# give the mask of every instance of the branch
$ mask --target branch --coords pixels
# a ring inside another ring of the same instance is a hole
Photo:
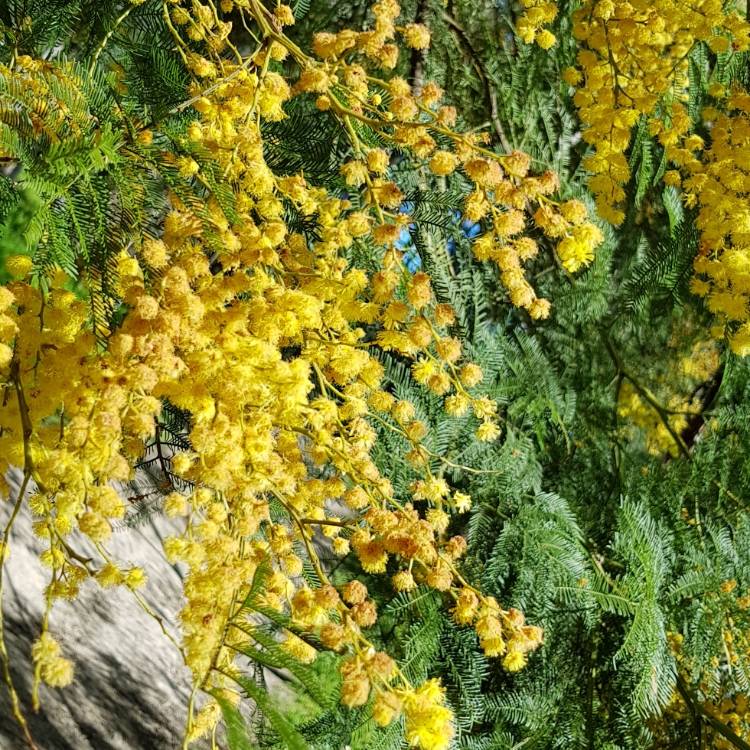
[[[731,744],[740,750],[750,750],[750,744],[744,740],[738,735],[727,725],[709,713],[691,692],[689,688],[681,676],[677,675],[677,682],[676,683],[678,691],[685,701],[692,713],[699,716],[709,725],[726,739]]]
[[[334,526],[344,528],[349,528],[356,524],[356,519],[352,519],[351,521],[338,521],[323,519],[303,518],[299,518],[297,523],[312,525],[323,525]]]
[[[33,467],[30,442],[33,431],[20,379],[20,370],[18,358],[14,354],[8,378],[15,388],[22,425],[22,431],[24,447],[24,467],[23,480],[18,492],[17,498],[8,521],[4,528],[0,548],[0,661],[2,661],[2,678],[7,687],[11,704],[11,711],[22,732],[27,745],[32,750],[38,750],[30,732],[28,724],[21,708],[21,703],[10,672],[10,659],[5,640],[5,622],[2,606],[5,562],[11,532],[32,479]]]
[[[617,369],[618,374],[627,379],[633,386],[637,392],[657,413],[662,422],[677,446],[679,451],[684,458],[690,458],[690,452],[688,447],[680,434],[677,433],[669,420],[669,414],[668,412],[649,389],[640,384],[633,374],[625,368],[621,359],[614,347],[608,336],[605,333],[603,336],[606,347],[611,358]]]
[[[719,392],[723,380],[724,370],[724,364],[722,364],[709,381],[700,386],[701,389],[705,388],[705,392],[701,402],[701,406],[698,412],[693,414],[689,420],[687,425],[682,431],[681,436],[686,445],[690,446],[694,444],[705,422],[705,414],[714,402]]]
[[[412,50],[410,64],[411,78],[413,82],[412,89],[415,97],[420,95],[423,87],[424,77],[424,65],[426,50],[420,50],[416,48]],[[423,23],[425,19],[426,4],[426,0],[418,0],[415,18],[415,23]]]
[[[478,54],[474,48],[465,30],[450,14],[453,3],[449,3],[447,12],[443,14],[443,18],[447,24],[454,32],[458,42],[458,46],[463,49],[464,53],[469,59],[482,85],[485,100],[491,114],[491,120],[499,141],[504,151],[509,154],[513,149],[508,140],[499,118],[496,93],[483,67]]]

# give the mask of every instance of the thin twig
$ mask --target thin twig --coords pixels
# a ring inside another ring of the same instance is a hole
[[[654,409],[677,446],[680,453],[686,458],[690,459],[690,451],[679,433],[676,432],[669,419],[669,413],[657,399],[651,391],[640,383],[630,371],[625,368],[622,360],[613,345],[608,336],[604,335],[604,339],[605,345],[616,367],[619,374],[630,382],[641,397]]]
[[[499,141],[504,151],[509,154],[513,149],[508,140],[498,114],[497,95],[483,67],[478,54],[474,48],[466,32],[450,13],[446,12],[442,16],[448,26],[454,31],[459,44],[470,61],[482,85],[485,99],[491,113],[491,120]]]
[[[132,12],[136,6],[135,4],[131,4],[115,21],[111,29],[106,34],[97,48],[94,54],[88,71],[90,76],[94,73],[98,59],[109,41],[119,26],[128,16]]]
[[[14,356],[9,372],[10,380],[16,392],[21,420],[24,449],[24,471],[23,478],[13,510],[3,532],[2,545],[0,549],[0,657],[2,661],[3,679],[7,686],[11,703],[11,712],[22,731],[26,742],[31,750],[37,750],[21,707],[20,699],[14,685],[10,669],[10,660],[5,640],[5,622],[2,604],[5,563],[5,557],[9,550],[9,538],[32,478],[33,466],[30,441],[33,431],[20,379],[20,368],[18,359]]]
[[[21,703],[10,672],[10,659],[5,640],[5,621],[2,604],[5,562],[5,556],[9,548],[8,544],[11,531],[19,512],[31,478],[30,472],[25,472],[23,480],[12,512],[3,532],[0,556],[0,658],[2,662],[3,679],[7,687],[11,703],[11,711],[14,718],[21,728],[26,742],[31,750],[38,750],[33,740],[25,717],[21,709]]]
[[[701,717],[703,721],[709,725],[726,739],[731,744],[740,750],[750,750],[750,744],[737,735],[730,727],[708,712],[695,696],[691,692],[688,686],[680,675],[677,675],[676,682],[678,691],[686,703],[693,714]]]

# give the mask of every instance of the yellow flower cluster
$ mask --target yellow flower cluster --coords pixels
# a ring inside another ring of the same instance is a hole
[[[36,668],[40,670],[42,678],[49,685],[55,687],[63,687],[69,684],[73,678],[73,665],[71,661],[61,656],[61,650],[59,644],[47,633],[43,633],[32,647],[32,657]]]
[[[717,337],[726,336],[733,351],[740,356],[750,355],[750,213],[747,208],[750,189],[746,158],[750,145],[750,95],[743,91],[727,93],[713,86],[713,92],[717,97],[716,104],[726,110],[722,113],[715,107],[705,108],[703,118],[711,124],[711,144],[704,150],[702,139],[695,135],[686,137],[669,151],[670,158],[685,174],[682,186],[688,205],[697,205],[699,210],[696,222],[701,238],[700,250],[694,262],[695,277],[691,284],[692,291],[705,298],[707,308],[717,317],[712,333]]]
[[[364,186],[366,202],[375,207],[378,223],[372,235],[382,242],[393,242],[410,218],[397,210],[404,198],[399,189],[383,177],[388,167],[387,155],[380,149],[369,149],[361,144],[351,123],[362,122],[380,134],[384,141],[405,149],[424,161],[431,172],[444,178],[460,168],[475,186],[464,202],[463,216],[470,221],[483,221],[493,230],[478,238],[473,247],[476,259],[498,263],[502,280],[513,304],[526,309],[535,320],[549,316],[550,301],[538,297],[524,274],[523,264],[538,255],[538,244],[526,233],[528,217],[556,244],[559,257],[566,270],[573,272],[591,263],[594,251],[603,239],[597,227],[588,221],[588,213],[583,204],[575,200],[562,205],[551,197],[559,187],[558,175],[550,171],[537,175],[530,174],[531,158],[520,150],[501,155],[484,148],[485,134],[465,134],[453,129],[457,115],[453,107],[439,105],[444,93],[433,83],[427,82],[416,96],[406,80],[396,77],[386,81],[368,74],[359,62],[370,59],[385,69],[395,66],[398,47],[391,42],[398,28],[394,22],[400,10],[395,0],[382,0],[374,5],[375,30],[357,33],[345,29],[337,34],[317,33],[313,47],[323,65],[306,61],[295,89],[318,94],[317,107],[335,112],[347,121],[356,159],[342,166],[342,175],[351,187]],[[527,37],[549,47],[555,40],[549,31],[535,32],[540,25],[551,22],[557,13],[555,4],[526,0]],[[439,146],[439,139],[453,144],[450,151]]]
[[[454,731],[450,723],[452,716],[450,711],[444,704],[444,692],[437,680],[433,679],[427,681],[404,699],[404,709],[406,728],[406,736],[410,745],[428,750],[447,750]]]
[[[717,702],[707,701],[702,704],[703,709],[713,718],[719,721],[726,726],[737,736],[741,738],[746,742],[750,741],[750,706],[747,695],[742,692],[736,692],[725,697]],[[727,738],[717,731],[709,731],[708,738],[711,747],[717,750],[732,750],[736,749],[736,743]]]
[[[729,91],[716,79],[707,88],[712,101],[699,114],[700,125],[711,136],[709,145],[694,131],[696,125],[687,110],[689,54],[697,44],[705,44],[713,54],[725,57],[750,49],[750,25],[732,4],[706,0],[688,4],[674,0],[651,2],[617,2],[613,0],[588,0],[573,14],[574,34],[581,44],[577,59],[578,66],[564,71],[563,78],[577,89],[574,99],[585,127],[582,137],[596,149],[583,165],[592,173],[589,184],[595,194],[599,215],[616,225],[622,223],[625,187],[631,176],[626,154],[634,124],[647,116],[649,132],[664,147],[667,160],[676,167],[663,174],[665,184],[681,189],[685,204],[697,207],[701,247],[694,264],[693,292],[705,298],[707,307],[717,318],[711,333],[718,338],[725,337],[734,352],[745,357],[750,351],[750,252],[746,203],[748,195],[746,154],[750,140],[750,96],[740,87]]]
[[[696,406],[679,395],[672,395],[664,405],[666,417],[660,414],[638,391],[631,383],[625,381],[620,390],[618,405],[618,416],[627,421],[629,433],[634,427],[643,432],[646,443],[646,448],[651,455],[658,456],[668,454],[676,457],[680,451],[674,435],[681,435],[687,426],[689,413],[698,413]]]
[[[527,309],[533,319],[543,319],[549,316],[550,302],[543,298],[539,298],[525,276],[523,263],[537,256],[539,249],[537,241],[522,233],[527,229],[525,210],[537,203],[533,216],[534,224],[549,238],[557,242],[556,251],[564,268],[572,273],[592,262],[595,248],[603,241],[603,235],[596,225],[587,220],[588,214],[584,204],[577,200],[558,203],[547,197],[558,189],[558,176],[549,171],[540,176],[528,176],[530,157],[517,151],[497,160],[504,166],[505,178],[497,163],[484,158],[473,159],[464,165],[466,173],[477,182],[477,190],[467,198],[465,213],[468,219],[477,220],[489,217],[493,231],[476,238],[473,249],[475,257],[481,261],[490,260],[498,265],[502,281],[514,305]],[[494,176],[480,177],[485,172]]]
[[[516,33],[522,41],[528,44],[534,42],[543,49],[548,50],[556,44],[556,38],[552,32],[545,27],[553,22],[558,15],[557,3],[549,0],[522,0],[521,4],[524,10],[516,24]]]
[[[683,449],[682,434],[688,426],[691,415],[700,415],[702,405],[696,393],[698,386],[710,380],[719,368],[720,363],[718,347],[712,340],[697,340],[689,351],[667,358],[664,369],[655,375],[648,373],[654,392],[630,372],[620,385],[618,396],[618,416],[627,421],[626,433],[633,437],[634,429],[644,434],[647,451],[656,456],[668,454],[676,457]],[[684,321],[669,343],[670,349],[678,345],[685,333],[690,334],[690,326]]]
[[[677,0],[635,0],[628,2],[613,0],[587,0],[573,15],[573,32],[581,47],[577,58],[578,66],[565,70],[563,77],[570,85],[578,87],[574,99],[584,125],[583,138],[596,149],[584,164],[592,174],[589,184],[596,196],[599,215],[614,224],[620,224],[624,217],[621,205],[625,196],[624,187],[631,176],[625,153],[629,144],[633,126],[643,116],[655,116],[658,122],[665,122],[671,126],[662,130],[656,127],[661,143],[666,146],[677,142],[685,112],[680,102],[687,89],[688,55],[696,43],[706,42],[715,53],[722,53],[730,49],[747,50],[750,45],[750,27],[738,13],[719,0],[698,0],[688,3]]]
[[[675,691],[670,702],[665,708],[660,720],[650,722],[654,736],[653,750],[667,750],[674,746],[675,734],[675,724],[680,724],[684,728],[690,727],[686,732],[695,732],[694,726],[696,721],[695,714],[696,710],[711,718],[701,723],[702,738],[712,750],[737,750],[737,742],[729,739],[715,727],[719,726],[731,732],[738,738],[746,743],[750,740],[750,713],[747,695],[742,692],[728,692],[725,697],[718,701],[704,700],[697,706],[691,707],[680,693]]]
[[[316,60],[306,55],[280,32],[295,19],[287,5],[269,10],[256,1],[165,5],[165,17],[179,53],[194,77],[189,103],[197,114],[173,151],[158,156],[193,186],[207,185],[203,170],[216,168],[233,195],[233,211],[225,211],[209,190],[198,203],[171,193],[161,237],[145,237],[119,255],[117,296],[128,312],[102,348],[90,326],[87,305],[69,291],[70,281],[62,271],[40,284],[27,257],[7,264],[17,279],[0,291],[0,470],[21,465],[36,532],[47,543],[42,558],[51,571],[46,605],[73,596],[89,577],[103,586],[126,585],[138,598],[146,573],[113,560],[105,548],[113,524],[128,508],[112,485],[131,480],[145,450],[155,448],[188,490],[171,489],[163,500],[165,513],[185,520],[184,532],[165,541],[166,556],[187,566],[181,649],[198,690],[229,689],[236,645],[252,636],[260,616],[246,601],[255,576],[265,576],[258,606],[292,618],[282,648],[299,661],[310,662],[318,651],[301,635],[312,634],[327,648],[342,651],[343,703],[362,706],[373,694],[375,719],[385,725],[403,712],[410,744],[428,750],[446,748],[452,735],[451,715],[436,681],[413,687],[386,654],[375,652],[362,632],[377,620],[376,607],[359,581],[337,589],[330,584],[312,542],[316,529],[330,537],[337,555],[353,550],[365,571],[382,574],[391,565],[395,589],[406,592],[421,582],[454,600],[456,622],[475,628],[486,654],[501,657],[507,671],[519,670],[542,640],[542,631],[466,583],[457,568],[467,542],[446,534],[452,510],[467,511],[471,498],[452,489],[431,467],[442,458],[423,445],[427,430],[410,402],[397,400],[386,388],[376,347],[411,358],[415,380],[443,398],[449,414],[475,413],[479,440],[497,439],[497,404],[477,391],[483,371],[464,357],[460,341],[450,335],[455,312],[436,300],[427,273],[408,274],[394,243],[409,218],[399,212],[403,193],[388,177],[389,153],[363,146],[356,128],[364,122],[444,175],[460,164],[477,187],[467,201],[466,216],[477,221],[490,213],[495,231],[487,255],[502,257],[503,280],[514,302],[543,318],[549,308],[526,283],[519,263],[537,253],[533,239],[520,237],[527,203],[538,205],[534,220],[549,237],[561,240],[558,253],[570,272],[589,262],[600,236],[578,201],[556,204],[548,197],[558,186],[553,174],[528,177],[529,157],[518,152],[499,157],[483,150],[477,138],[450,130],[457,113],[449,107],[435,108],[442,92],[428,83],[416,98],[405,81],[374,79],[360,63],[371,60],[387,68],[397,55],[396,32],[418,50],[429,42],[429,32],[418,24],[397,27],[398,5],[390,0],[374,4],[375,29],[315,37]],[[341,170],[348,185],[363,190],[362,211],[297,174],[275,174],[265,161],[261,122],[280,120],[290,98],[311,93],[340,120],[349,136],[354,157]],[[397,433],[411,446],[406,458],[417,473],[408,501],[398,498],[370,455],[377,435],[373,422]],[[164,402],[190,413],[189,450],[168,455],[160,441],[158,419]],[[69,681],[72,670],[47,631],[34,649],[38,678],[56,686]],[[344,255],[356,240],[369,235],[382,249],[382,268],[372,276],[349,265]],[[231,10],[260,32],[259,48],[244,58],[231,42]],[[220,713],[214,702],[188,722],[190,740],[210,732]],[[315,240],[293,231],[284,220],[288,206],[318,224]],[[30,81],[42,63],[27,60],[6,74]],[[294,83],[275,71],[275,63],[290,57],[301,73]],[[158,152],[157,125],[139,128],[138,141]],[[99,556],[89,560],[74,549],[79,532],[91,540]],[[302,581],[303,556],[315,567],[321,585],[311,589]],[[451,140],[454,151],[437,151],[437,133]]]

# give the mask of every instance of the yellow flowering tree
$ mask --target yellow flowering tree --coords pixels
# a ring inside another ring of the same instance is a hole
[[[718,717],[716,705],[743,705],[750,532],[737,507],[749,483],[741,454],[747,366],[720,349],[746,354],[748,294],[744,222],[748,25],[736,9],[718,2],[583,2],[580,7],[530,0],[489,17],[489,8],[377,0],[352,24],[317,18],[327,8],[246,0],[153,0],[95,3],[82,0],[47,8],[41,1],[0,11],[4,44],[0,57],[0,208],[5,285],[0,290],[0,452],[3,470],[21,469],[22,487],[9,501],[2,555],[11,555],[17,514],[31,512],[48,574],[44,613],[31,654],[32,708],[39,710],[44,687],[63,688],[75,678],[76,651],[55,637],[51,614],[60,599],[75,600],[82,586],[124,587],[147,612],[148,571],[109,553],[113,525],[134,513],[123,487],[147,470],[159,477],[149,502],[175,521],[163,555],[185,570],[184,604],[174,629],[158,621],[193,676],[182,748],[206,739],[246,747],[242,698],[249,698],[265,717],[258,741],[274,747],[515,747],[658,747],[665,723],[681,733],[693,718],[728,742],[742,743],[743,721]],[[253,676],[258,668],[284,669],[318,706],[299,712],[276,702]],[[0,655],[13,713],[28,746],[35,744],[0,627]],[[456,54],[464,61],[463,83],[452,86]],[[476,84],[483,104],[467,101]],[[700,599],[716,584],[718,599]]]

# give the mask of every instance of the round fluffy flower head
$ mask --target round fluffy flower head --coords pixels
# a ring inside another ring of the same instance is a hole
[[[359,581],[354,580],[347,583],[343,588],[342,593],[342,597],[345,602],[352,605],[358,604],[363,602],[366,600],[368,593],[367,588]]]
[[[344,178],[347,185],[356,186],[363,184],[366,180],[368,171],[366,163],[359,161],[350,161],[342,165],[340,170]]]
[[[421,50],[427,49],[430,44],[430,32],[428,28],[422,24],[412,23],[404,27],[403,36],[408,46],[414,49]]]
[[[447,151],[436,151],[430,159],[429,164],[429,168],[435,175],[442,176],[446,176],[452,173],[456,168],[458,164],[458,158],[454,153]]]
[[[164,500],[163,508],[166,515],[172,518],[187,515],[188,509],[188,500],[180,493],[176,492],[172,492]]]
[[[439,534],[444,533],[447,529],[450,521],[450,517],[444,510],[436,508],[432,508],[427,511],[426,516],[427,520],[433,528]]]
[[[7,258],[5,262],[5,266],[8,273],[17,278],[24,278],[29,274],[33,267],[33,261],[29,256],[23,255],[14,255]]]
[[[513,672],[520,671],[526,664],[527,659],[526,654],[518,650],[509,650],[503,659],[502,663],[504,668],[509,672]]]
[[[342,662],[340,666],[340,671],[342,676],[341,695],[341,699],[343,704],[349,707],[355,707],[363,705],[367,702],[370,694],[371,684],[365,669],[359,658],[356,657]]]
[[[106,564],[97,572],[96,577],[97,582],[104,588],[120,585],[124,580],[124,575],[114,564]]]
[[[392,579],[392,583],[396,591],[410,591],[416,588],[416,582],[411,572],[406,569],[395,574]]]
[[[571,223],[576,225],[581,223],[588,217],[588,212],[584,203],[576,199],[571,199],[561,204],[560,208],[560,212],[565,219]]]
[[[543,320],[549,318],[551,307],[551,303],[547,300],[543,298],[536,298],[529,307],[529,313],[532,319],[537,320]]]
[[[350,550],[350,544],[349,540],[343,537],[338,537],[333,540],[332,545],[333,550],[335,554],[342,557],[348,554]]]
[[[39,638],[32,647],[32,659],[39,670],[41,678],[44,682],[52,687],[64,687],[70,684],[73,678],[73,665],[71,661],[61,656],[61,650],[59,644],[50,634],[45,632]]]
[[[374,540],[359,544],[354,543],[354,549],[364,570],[369,573],[383,573],[386,569],[388,557],[380,542]]]
[[[455,321],[455,312],[452,306],[446,303],[440,303],[435,306],[434,315],[437,326],[451,326]]]
[[[82,515],[78,520],[79,529],[91,539],[96,542],[100,542],[108,540],[112,532],[111,526],[105,518],[96,513],[89,512]]]
[[[410,401],[400,400],[393,406],[392,413],[397,422],[404,423],[411,421],[415,415],[415,407]]]
[[[480,366],[474,363],[468,363],[461,367],[459,374],[461,381],[466,388],[471,388],[479,384],[483,378],[483,372]]]
[[[141,567],[134,567],[127,571],[125,575],[125,583],[130,589],[134,590],[143,586],[147,581],[147,576]]]
[[[491,442],[497,439],[501,433],[499,426],[494,422],[490,420],[483,420],[481,423],[476,432],[477,439],[483,442]]]
[[[171,459],[171,467],[176,475],[183,476],[188,472],[193,462],[193,456],[187,453],[178,453]]]
[[[456,603],[452,613],[457,624],[462,625],[471,625],[474,621],[477,615],[479,608],[479,599],[476,593],[468,588],[465,587],[460,589],[456,599]]]
[[[407,690],[403,696],[403,710],[405,719],[406,737],[410,745],[421,750],[447,750],[454,734],[454,729],[452,723],[452,712],[445,705],[444,690],[437,679],[430,679],[414,690]]]
[[[443,90],[435,83],[429,80],[423,87],[420,96],[422,103],[429,107],[430,107],[438,103],[443,96]]]
[[[547,50],[554,46],[557,40],[554,34],[547,29],[543,29],[540,33],[536,35],[535,42],[536,40],[537,45],[543,49]]]
[[[370,171],[376,174],[381,175],[387,171],[389,163],[389,154],[383,149],[376,148],[370,150],[367,154],[367,165]]]
[[[323,645],[327,648],[337,651],[341,649],[347,641],[347,633],[345,628],[341,624],[330,622],[326,622],[320,629],[319,637]]]
[[[166,266],[169,258],[166,246],[163,241],[156,239],[148,238],[143,243],[141,251],[144,259],[148,265],[155,269],[160,269]]]
[[[352,617],[358,626],[365,628],[371,627],[377,620],[377,612],[375,604],[370,599],[357,604],[353,605],[350,611]]]
[[[448,591],[453,583],[454,576],[449,567],[441,560],[426,571],[425,581],[430,587],[440,591]]]
[[[280,4],[274,10],[274,17],[280,26],[287,26],[292,25],[296,22],[292,8],[288,5]]]
[[[392,722],[401,712],[402,706],[402,702],[396,693],[390,691],[378,692],[373,704],[372,713],[374,721],[380,726],[386,726]]]
[[[468,547],[466,540],[463,536],[458,535],[454,536],[446,543],[445,548],[446,554],[453,559],[458,559],[464,555]]]

